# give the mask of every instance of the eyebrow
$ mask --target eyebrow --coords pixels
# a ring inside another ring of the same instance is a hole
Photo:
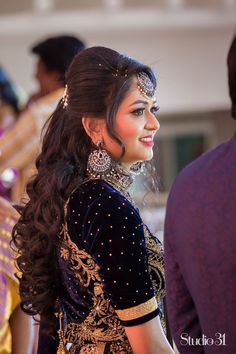
[[[141,104],[148,105],[148,101],[140,100],[136,100],[136,101],[129,105],[130,106],[134,106],[132,105],[143,103]],[[158,102],[155,100],[154,99],[153,104],[156,104]]]

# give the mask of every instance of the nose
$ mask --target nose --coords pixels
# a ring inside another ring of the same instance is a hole
[[[158,131],[160,128],[160,124],[156,117],[150,112],[149,111],[145,127],[147,130]]]

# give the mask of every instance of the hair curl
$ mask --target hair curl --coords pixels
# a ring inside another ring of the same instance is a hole
[[[82,124],[82,117],[88,116],[106,119],[108,131],[111,137],[118,142],[124,151],[124,146],[115,133],[114,126],[115,116],[119,106],[130,88],[133,76],[140,71],[146,72],[156,87],[156,79],[151,69],[135,60],[104,47],[92,47],[81,52],[75,57],[68,71],[66,80],[68,88],[68,105],[63,109],[63,101],[59,102],[57,108],[50,118],[43,140],[42,150],[36,161],[37,174],[27,185],[29,200],[26,205],[18,207],[20,218],[13,230],[13,242],[18,251],[17,263],[22,275],[20,282],[21,305],[23,310],[30,315],[40,314],[41,318],[52,329],[55,323],[55,306],[58,293],[58,287],[59,271],[57,263],[56,250],[60,242],[59,235],[64,218],[64,205],[72,190],[85,178],[88,155],[94,147]]]

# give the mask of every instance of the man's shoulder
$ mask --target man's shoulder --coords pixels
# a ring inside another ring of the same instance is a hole
[[[58,89],[53,91],[46,95],[38,99],[35,103],[38,105],[50,104],[54,104],[55,102],[59,102],[63,95],[64,89],[63,87],[62,87]]]
[[[177,176],[172,186],[168,199],[167,208],[168,214],[172,218],[185,220],[185,225],[187,224],[186,219],[192,220],[193,215],[200,215],[206,202],[214,204],[216,200],[220,200],[226,197],[232,198],[232,189],[225,188],[225,186],[233,186],[236,176],[236,166],[235,162],[236,158],[236,136],[205,153],[185,167]]]
[[[42,97],[36,101],[31,104],[28,109],[23,113],[24,117],[24,121],[28,120],[30,125],[30,121],[34,121],[36,125],[39,132],[41,132],[41,130],[47,120],[51,115],[54,111],[56,109],[57,105],[62,97],[63,93],[63,88],[61,88],[55,91],[54,91],[47,95]]]
[[[206,152],[186,166],[179,174],[176,180],[181,180],[185,181],[193,178],[195,181],[197,178],[201,178],[213,172],[222,171],[226,165],[230,165],[232,161],[232,168],[235,164],[234,162],[236,158],[236,134],[235,136],[221,144],[210,150]]]

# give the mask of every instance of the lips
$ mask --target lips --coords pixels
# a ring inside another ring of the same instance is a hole
[[[147,136],[146,136],[139,139],[140,142],[147,146],[152,146],[154,145],[153,136],[151,135]]]

